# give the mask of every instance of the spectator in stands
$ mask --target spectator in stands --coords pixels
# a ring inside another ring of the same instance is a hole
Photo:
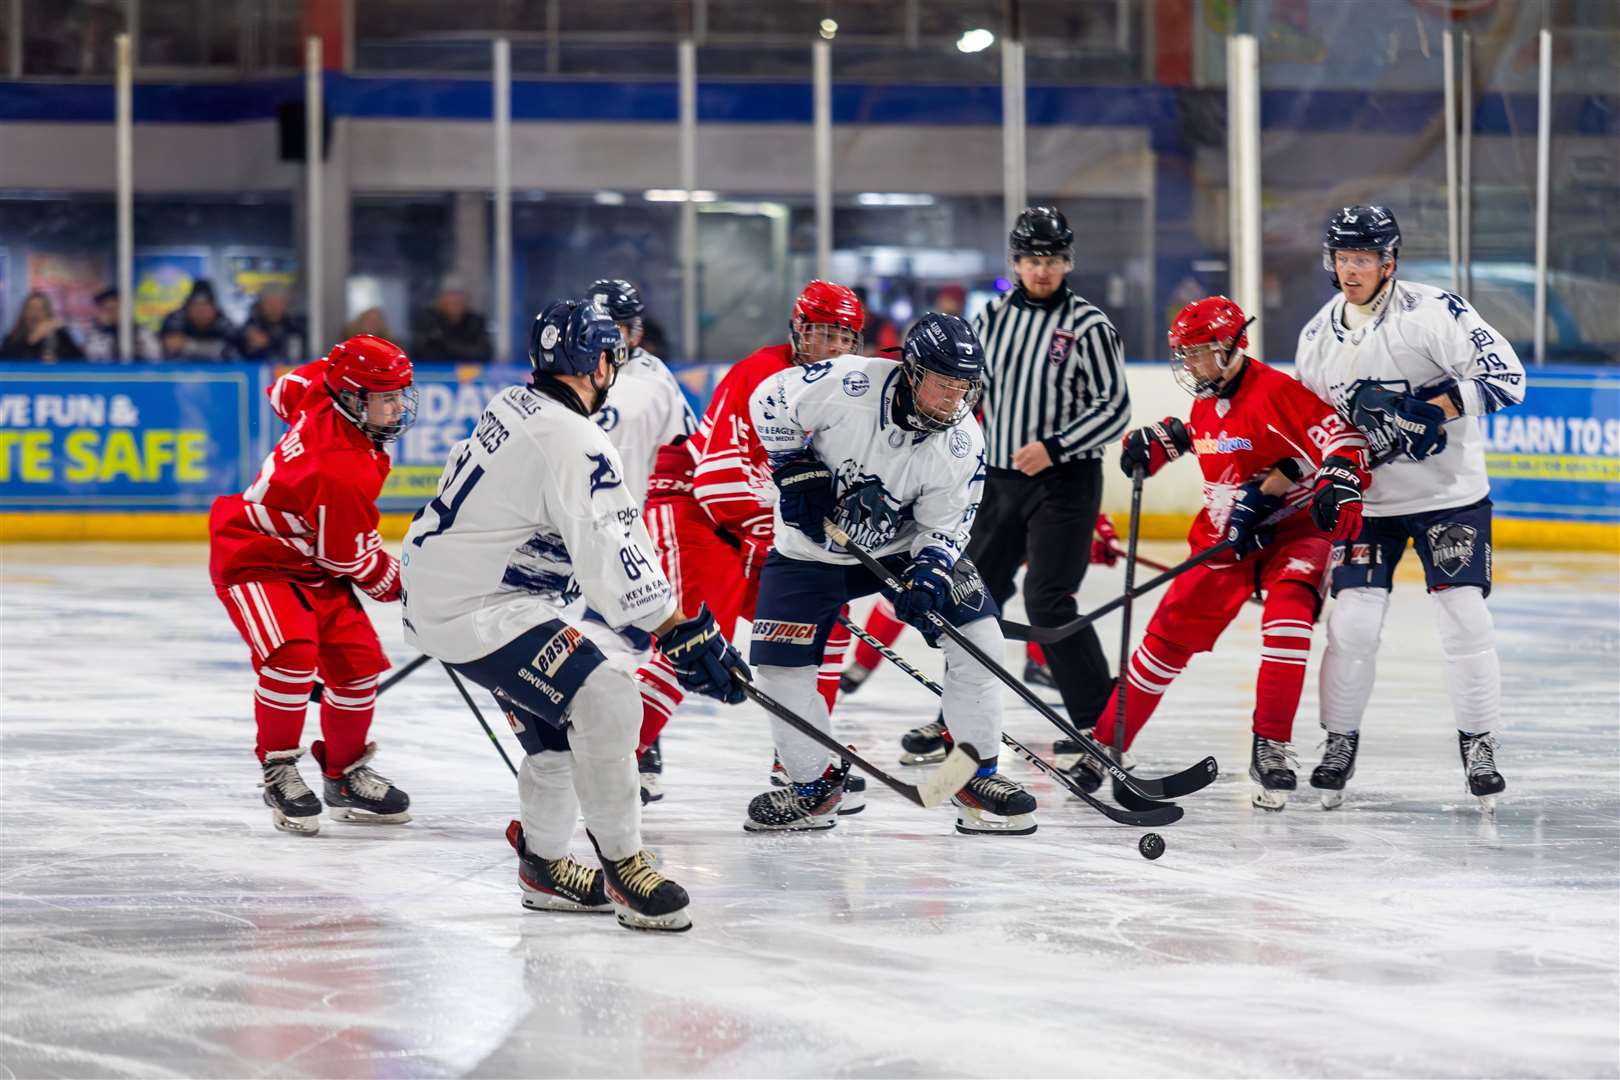
[[[230,360],[238,357],[236,328],[219,310],[211,282],[199,278],[194,284],[183,306],[166,317],[160,327],[163,358],[175,360]]]
[[[161,358],[161,350],[156,337],[149,329],[137,323],[134,327],[133,356],[122,356],[118,342],[118,324],[121,306],[120,293],[114,288],[106,288],[95,296],[95,314],[84,335],[84,352],[87,359],[102,362],[114,361],[127,362],[132,360],[151,361]]]
[[[260,291],[242,328],[238,348],[243,358],[257,360],[300,361],[307,360],[307,325],[303,317],[291,314],[289,290],[282,284],[268,284]]]
[[[486,363],[492,359],[493,349],[484,316],[469,310],[467,293],[459,278],[446,277],[426,315],[411,353],[413,359],[419,361],[448,360],[452,361]]]
[[[952,283],[941,287],[935,292],[931,311],[967,318],[964,312],[966,301],[966,292],[961,285]]]
[[[901,342],[899,330],[891,319],[872,307],[868,299],[869,293],[865,286],[856,285],[852,288],[866,313],[866,321],[862,334],[866,356],[888,356],[892,358],[897,355]]]
[[[51,363],[61,360],[84,359],[84,353],[62,323],[56,319],[51,301],[45,293],[36,291],[28,294],[10,332],[0,345],[0,360],[30,359]]]
[[[345,326],[342,336],[343,340],[362,334],[375,336],[391,342],[395,340],[389,326],[383,309],[379,307],[371,307],[361,311]]]

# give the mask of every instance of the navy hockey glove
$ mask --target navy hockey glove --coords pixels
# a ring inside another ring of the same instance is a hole
[[[851,488],[837,501],[837,522],[855,543],[868,550],[884,546],[893,540],[903,520],[900,504],[889,494],[880,480],[872,478]]]
[[[675,625],[659,637],[658,646],[672,666],[682,687],[689,692],[713,697],[729,704],[739,704],[745,697],[739,680],[748,680],[751,675],[739,652],[723,637],[705,603],[697,614]]]
[[[797,529],[818,544],[825,543],[826,537],[823,522],[834,514],[836,506],[832,472],[812,455],[790,461],[774,471],[773,478],[780,492],[778,508],[785,523]]]
[[[1363,489],[1360,471],[1353,460],[1339,455],[1333,455],[1325,459],[1317,474],[1310,510],[1313,521],[1336,542],[1354,539],[1360,532],[1363,509]]]
[[[1446,448],[1445,413],[1440,407],[1411,394],[1404,393],[1370,380],[1362,380],[1350,391],[1349,404],[1351,422],[1367,436],[1380,456],[1394,450],[1403,451],[1414,461],[1422,461]]]
[[[1243,486],[1234,498],[1227,524],[1226,539],[1240,558],[1266,546],[1273,538],[1273,529],[1261,524],[1283,505],[1282,498],[1263,494],[1259,480]]]
[[[1192,450],[1192,440],[1182,421],[1174,417],[1166,417],[1158,423],[1130,431],[1122,440],[1120,466],[1127,477],[1133,476],[1135,468],[1140,467],[1146,476],[1152,476],[1165,464]]]
[[[930,617],[933,613],[943,616],[951,601],[952,571],[946,555],[937,548],[924,548],[901,575],[902,591],[892,599],[896,616],[920,631],[930,647],[936,647],[942,632]]]

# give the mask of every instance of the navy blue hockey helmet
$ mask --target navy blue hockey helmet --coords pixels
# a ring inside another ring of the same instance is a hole
[[[1379,251],[1383,263],[1392,262],[1398,254],[1401,237],[1399,227],[1393,214],[1387,207],[1355,205],[1341,208],[1330,219],[1326,228],[1322,248],[1323,267],[1330,273],[1334,287],[1339,289],[1339,282],[1334,266],[1334,252],[1340,250]]]
[[[628,322],[643,315],[646,306],[635,284],[623,279],[601,279],[592,283],[585,295],[606,311],[615,322]]]
[[[605,309],[588,300],[554,300],[536,318],[532,326],[529,341],[529,356],[536,374],[567,375],[594,375],[601,353],[606,351],[615,369],[625,362],[627,350],[619,328]]]
[[[982,393],[985,356],[983,347],[970,325],[955,315],[930,312],[923,315],[908,332],[903,342],[901,360],[904,393],[899,403],[906,425],[920,431],[942,431],[954,426],[973,412]]]
[[[1031,206],[1019,213],[1009,237],[1009,250],[1014,258],[1027,255],[1043,256],[1058,255],[1072,260],[1074,234],[1061,210],[1051,206]]]

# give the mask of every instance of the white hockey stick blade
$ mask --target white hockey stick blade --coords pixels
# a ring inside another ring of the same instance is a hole
[[[962,743],[956,745],[941,764],[921,783],[917,785],[918,794],[922,805],[929,808],[942,805],[963,788],[979,768],[978,753],[971,744]]]

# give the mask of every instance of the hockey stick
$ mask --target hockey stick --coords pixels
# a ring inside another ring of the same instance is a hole
[[[748,697],[774,716],[835,754],[859,767],[870,776],[920,807],[931,808],[943,804],[959,791],[979,769],[978,753],[971,744],[957,744],[940,765],[922,784],[914,785],[898,779],[873,764],[850,747],[845,746],[760,690],[751,682],[734,672],[738,683]]]
[[[1072,725],[956,628],[935,612],[929,612],[930,621],[1011,690],[1065,734],[1078,742],[1101,761],[1105,771],[1134,794],[1144,799],[1158,800],[1179,798],[1203,788],[1213,781],[1218,773],[1217,761],[1211,756],[1183,771],[1161,778],[1137,778],[1114,763],[1095,742]],[[887,588],[897,594],[905,590],[898,579],[869,553],[849,538],[846,532],[830,520],[824,520],[823,524],[826,535],[840,545]]]
[[[1172,824],[1183,816],[1183,809],[1173,804],[1148,804],[1144,808],[1122,810],[1102,802],[1086,791],[1071,777],[1037,755],[1022,743],[1003,731],[1001,741],[1057,783],[1113,821],[1126,825],[1155,827]],[[896,652],[843,615],[838,618],[855,636],[871,647],[898,669],[938,696],[943,696],[943,688]]]
[[[514,777],[517,777],[517,770],[508,756],[506,751],[493,731],[489,726],[456,671],[446,662],[441,661],[442,666],[490,740],[494,745]]]
[[[375,692],[378,696],[428,662],[430,658],[425,653],[410,661],[379,684]],[[317,702],[322,700],[325,688],[323,683],[316,681],[312,687],[310,699]]]
[[[1139,553],[1136,560],[1141,565],[1156,571],[1168,571],[1173,569],[1170,565],[1150,558]],[[1126,551],[1115,545],[1110,547],[1111,553],[1118,558],[1126,556]],[[1263,606],[1263,598],[1252,594],[1247,599],[1248,603]]]
[[[1134,587],[1141,519],[1141,509],[1145,479],[1145,469],[1139,465],[1132,469],[1132,495],[1124,576],[1124,587],[1121,622],[1120,656],[1115,691],[1115,723],[1113,744],[1114,762],[1123,763],[1129,680],[1128,674],[1133,606],[1132,591]],[[1126,790],[1117,778],[1114,782],[1114,792],[1116,800],[1129,807]]]

